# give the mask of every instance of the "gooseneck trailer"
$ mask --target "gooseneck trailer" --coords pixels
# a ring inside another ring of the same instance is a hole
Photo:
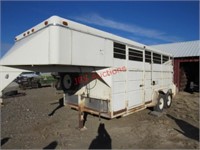
[[[142,44],[105,32],[62,18],[53,16],[21,34],[15,38],[15,44],[4,57],[0,60],[1,70],[1,83],[0,92],[15,78],[22,72],[28,71],[45,72],[55,72],[54,75],[58,80],[56,87],[64,91],[64,99],[68,105],[80,111],[80,119],[82,122],[82,112],[87,112],[99,115],[108,118],[114,118],[118,116],[124,116],[143,109],[147,107],[154,107],[156,111],[161,111],[165,108],[170,107],[172,99],[176,92],[175,86],[173,83],[173,60],[171,55]]]

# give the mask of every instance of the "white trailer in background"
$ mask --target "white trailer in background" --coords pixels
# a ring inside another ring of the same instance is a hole
[[[173,68],[171,55],[142,44],[101,31],[72,21],[55,16],[53,16],[34,27],[21,34],[15,38],[16,42],[7,54],[2,58],[0,62],[2,66],[31,71],[44,72],[57,72],[58,83],[56,87],[64,89],[64,98],[70,106],[78,109],[82,112],[90,112],[104,117],[111,118],[125,115],[150,107],[154,107],[157,111],[161,111],[165,107],[170,107],[172,98],[175,93],[175,87],[173,83]],[[1,80],[11,81],[5,78],[11,77],[12,72],[3,73]],[[6,84],[3,85],[0,90],[4,88]]]

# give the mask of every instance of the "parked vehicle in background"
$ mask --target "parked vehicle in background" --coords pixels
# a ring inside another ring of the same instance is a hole
[[[27,73],[22,73],[21,75],[17,77],[15,81],[19,84],[20,89],[23,89],[24,90],[28,88],[39,88],[45,86],[51,86],[55,81],[55,80],[51,75],[50,73],[46,73],[30,72],[25,72]]]

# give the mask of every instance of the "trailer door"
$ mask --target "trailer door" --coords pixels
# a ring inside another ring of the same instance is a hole
[[[145,60],[144,58],[145,64],[144,62],[145,69],[144,80],[145,84],[144,82],[144,86],[145,94],[144,92],[145,98],[145,102],[151,101],[152,99],[153,88],[152,87],[152,73],[153,75],[152,68],[153,67],[152,60],[152,52],[148,50],[145,50],[145,56],[144,54]]]
[[[144,102],[144,50],[128,47],[127,73],[127,95],[128,105],[128,109],[136,107],[143,104]]]

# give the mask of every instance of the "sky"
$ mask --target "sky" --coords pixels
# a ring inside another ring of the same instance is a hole
[[[35,2],[27,1],[1,1],[1,57],[11,48],[14,43],[14,38],[28,29],[38,24],[53,15],[55,15],[81,23],[110,33],[148,45],[152,45],[186,41],[199,40],[199,1],[124,1],[108,1],[110,2],[102,1],[97,2],[87,1],[33,1]]]

